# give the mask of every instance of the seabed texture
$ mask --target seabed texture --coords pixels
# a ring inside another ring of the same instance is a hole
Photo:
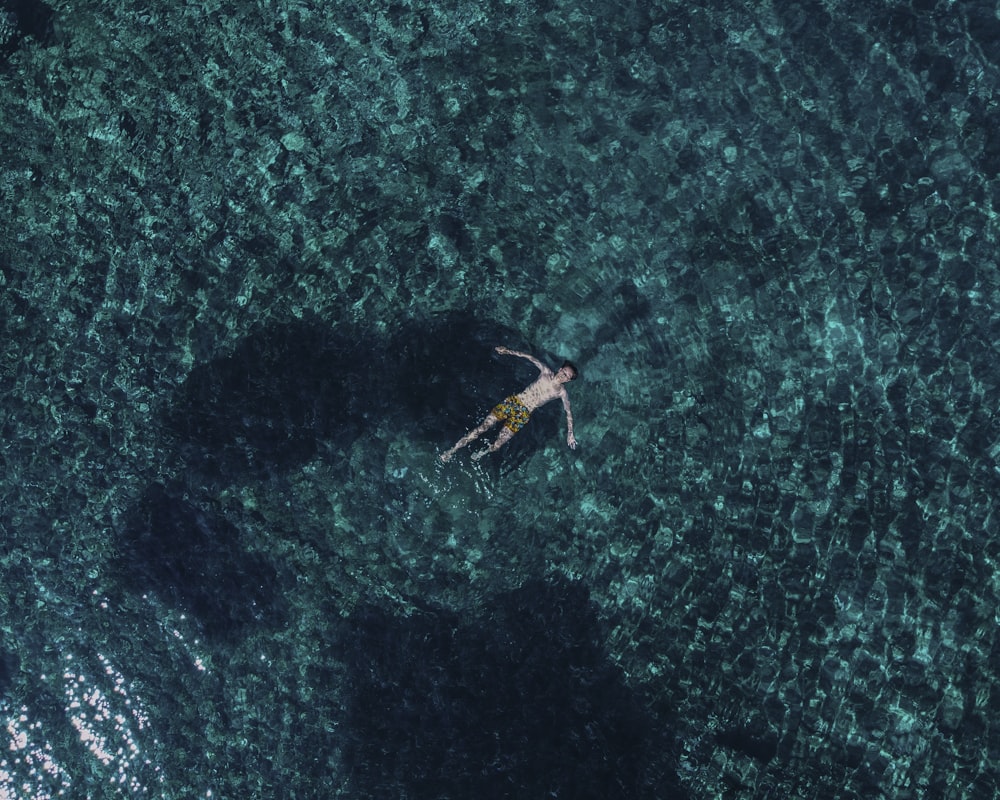
[[[387,800],[807,798],[994,799],[1000,777],[1000,536],[1000,273],[996,259],[1000,202],[1000,18],[993,0],[715,0],[711,2],[554,0],[87,2],[0,1],[0,719],[0,798],[383,798]],[[558,402],[542,408],[504,450],[477,463],[466,449],[445,466],[435,456],[536,375],[529,362],[493,353],[499,343],[582,369],[569,388],[579,448],[570,451]]]

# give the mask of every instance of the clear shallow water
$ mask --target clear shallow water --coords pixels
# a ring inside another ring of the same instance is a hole
[[[364,797],[995,797],[995,697],[998,275],[995,262],[997,19],[988,3],[648,4],[642,7],[543,4],[169,6],[154,9],[59,5],[30,19],[35,40],[4,33],[1,189],[10,220],[0,233],[3,423],[0,686],[9,747],[0,761],[0,797]],[[498,343],[580,363],[584,379],[570,387],[580,449],[567,450],[557,408],[544,408],[497,458],[474,467],[465,455],[443,468],[434,455],[534,375],[530,366],[491,354]]]

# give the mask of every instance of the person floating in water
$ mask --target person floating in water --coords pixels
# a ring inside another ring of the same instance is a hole
[[[495,349],[498,354],[517,356],[528,360],[538,368],[540,374],[534,382],[519,393],[508,397],[493,408],[482,423],[459,440],[453,447],[439,455],[441,462],[447,462],[460,449],[481,436],[499,422],[503,422],[503,428],[492,445],[472,455],[473,460],[478,460],[488,453],[495,452],[526,424],[534,410],[557,397],[561,399],[567,417],[567,445],[574,450],[577,444],[573,431],[573,419],[568,395],[564,384],[578,377],[578,369],[567,360],[555,373],[535,357],[499,345]]]

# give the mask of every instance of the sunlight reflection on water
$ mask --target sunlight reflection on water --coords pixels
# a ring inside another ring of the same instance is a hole
[[[86,665],[71,652],[63,657],[64,666],[60,676],[66,721],[89,756],[97,762],[96,774],[104,775],[120,796],[151,796],[150,791],[165,780],[160,768],[148,757],[139,738],[150,736],[150,721],[143,702],[132,695],[128,681],[106,656],[96,654],[96,664]],[[49,731],[26,704],[18,708],[0,707],[9,739],[6,757],[0,759],[0,800],[26,799],[37,800],[58,797],[91,797],[90,793],[81,791],[65,760],[57,757],[52,742],[64,740],[66,731]]]
[[[41,722],[30,720],[27,707],[23,706],[17,711],[3,709],[6,720],[5,728],[10,738],[7,757],[0,760],[0,800],[14,800],[28,797],[41,800],[65,795],[71,784],[65,771],[53,757],[51,743],[38,744],[36,739],[43,738]]]

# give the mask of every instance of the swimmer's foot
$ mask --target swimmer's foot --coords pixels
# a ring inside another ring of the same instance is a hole
[[[480,460],[480,459],[490,452],[487,448],[483,450],[472,454],[471,458],[476,461]]]

